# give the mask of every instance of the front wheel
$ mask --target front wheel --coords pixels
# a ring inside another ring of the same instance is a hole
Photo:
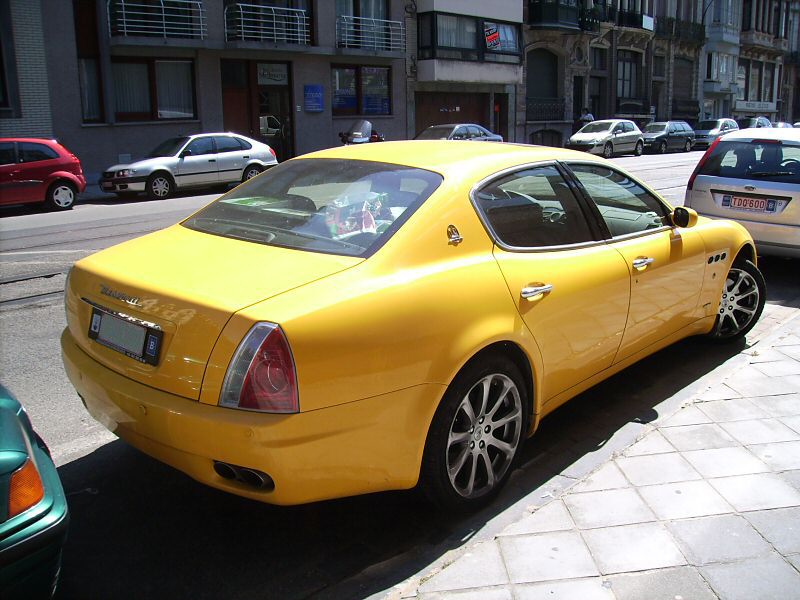
[[[634,152],[635,156],[641,156],[643,151],[643,143],[639,140],[636,145],[635,150]]]
[[[658,148],[659,148],[659,153],[662,154],[666,154],[667,152],[667,145],[666,141],[661,141]]]
[[[603,149],[603,157],[608,159],[613,157],[613,148],[612,144],[610,142],[606,143]]]
[[[488,503],[498,493],[510,474],[511,468],[525,435],[524,427],[527,422],[527,396],[521,375],[515,364],[503,356],[492,356],[467,366],[449,386],[435,415],[429,431],[424,454],[421,477],[421,487],[430,500],[444,509],[473,510]]]
[[[750,261],[744,261],[733,265],[727,275],[723,289],[716,322],[714,328],[709,335],[712,340],[720,342],[728,342],[740,339],[746,335],[754,326],[758,320],[764,308],[766,297],[766,284],[763,276],[756,266]]]
[[[690,140],[687,140],[685,144],[684,151],[686,152],[690,152],[692,149],[692,144]]]
[[[51,185],[47,192],[45,203],[47,207],[53,210],[68,210],[73,207],[77,193],[75,187],[70,183],[63,181],[58,181]]]
[[[174,183],[170,176],[169,176],[164,173],[154,173],[147,179],[146,189],[149,199],[166,199],[174,192]]]

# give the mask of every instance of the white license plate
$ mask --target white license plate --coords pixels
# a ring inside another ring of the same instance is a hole
[[[739,210],[743,210],[755,212],[772,213],[776,212],[777,201],[772,199],[745,197],[732,195],[723,195],[722,200],[722,206],[728,208]]]
[[[101,344],[140,362],[156,365],[158,361],[163,333],[158,327],[149,327],[136,319],[107,312],[95,306],[92,310],[92,315],[88,334],[89,338]]]
[[[114,184],[109,182],[103,182],[101,187],[104,189],[112,189],[114,188]]]

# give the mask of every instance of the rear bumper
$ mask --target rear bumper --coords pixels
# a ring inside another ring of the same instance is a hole
[[[79,348],[66,329],[61,338],[63,360],[67,374],[92,416],[121,438],[145,453],[182,471],[201,483],[239,495],[269,503],[287,505],[393,489],[407,489],[416,485],[429,424],[445,387],[437,384],[426,384],[329,408],[291,415],[266,414],[223,408],[190,400],[140,384],[103,367]],[[275,481],[275,490],[259,490],[220,476],[213,469],[215,460],[262,471]]]
[[[723,219],[734,220],[746,228],[755,242],[759,254],[794,257],[800,257],[800,226],[778,224],[744,219],[737,215],[730,214],[720,215],[714,215],[698,210],[699,214],[714,219]]]

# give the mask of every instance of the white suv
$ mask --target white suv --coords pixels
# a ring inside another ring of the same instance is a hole
[[[735,130],[715,140],[703,156],[689,180],[684,204],[705,216],[736,220],[746,227],[756,242],[758,251],[764,254],[800,257],[800,130],[781,128]]]

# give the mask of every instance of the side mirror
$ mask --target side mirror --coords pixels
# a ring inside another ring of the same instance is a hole
[[[182,152],[181,151],[180,158],[184,158],[192,155],[192,151],[187,149]]]
[[[674,209],[671,216],[672,223],[678,227],[685,228],[692,227],[698,222],[698,215],[696,211],[690,208],[679,206]]]

